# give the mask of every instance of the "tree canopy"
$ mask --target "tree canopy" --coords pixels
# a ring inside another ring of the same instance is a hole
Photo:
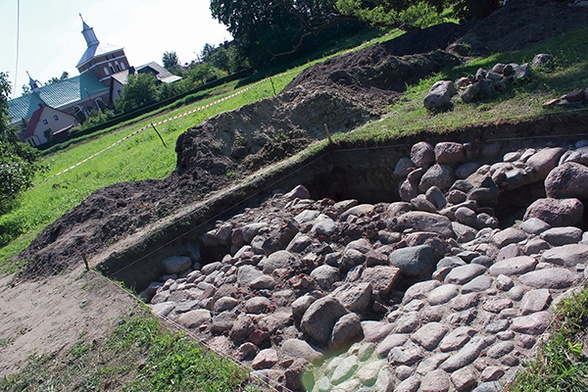
[[[129,75],[127,83],[123,88],[121,97],[117,101],[117,108],[125,112],[146,105],[156,102],[158,98],[158,89],[156,83],[157,81],[154,75],[146,73],[139,73],[141,74]]]
[[[42,166],[38,163],[39,155],[38,151],[27,144],[20,142],[16,134],[8,128],[8,99],[10,92],[10,86],[6,73],[0,72],[0,155],[1,159],[0,164],[0,213],[4,213],[18,194],[30,186],[32,182],[34,175]]]

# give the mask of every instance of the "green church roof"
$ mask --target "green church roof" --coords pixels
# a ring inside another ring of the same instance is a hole
[[[101,83],[95,76],[88,72],[72,77],[47,85],[41,87],[39,92],[27,94],[9,101],[9,116],[11,119],[11,123],[21,120],[23,118],[27,119],[31,117],[34,111],[38,109],[40,104],[44,104],[57,109],[79,101],[85,100],[90,96],[108,91],[108,87]]]

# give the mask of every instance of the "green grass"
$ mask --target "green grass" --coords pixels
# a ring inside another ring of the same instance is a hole
[[[588,325],[588,288],[585,287],[583,291],[569,299],[562,302],[556,309],[557,316],[551,328],[553,335],[539,351],[535,359],[525,365],[525,369],[517,374],[515,381],[507,388],[511,392],[557,392],[561,391],[576,392],[583,392],[588,391],[588,359],[585,345],[588,344],[586,329]]]
[[[25,391],[90,391],[119,390],[131,392],[148,391],[252,391],[259,390],[250,379],[248,372],[230,360],[222,358],[201,346],[193,339],[182,333],[168,330],[153,316],[145,312],[120,325],[109,335],[103,339],[90,341],[87,336],[80,336],[79,341],[64,355],[44,355],[29,358],[27,365],[19,373],[0,379],[0,390],[8,392]]]

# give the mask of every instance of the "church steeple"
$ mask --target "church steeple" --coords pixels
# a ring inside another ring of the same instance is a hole
[[[93,30],[93,28],[89,27],[83,19],[81,13],[79,14],[83,24],[83,29],[82,33],[86,41],[88,47],[99,44],[99,41],[96,36]]]
[[[30,75],[28,71],[26,71],[28,76],[29,76],[29,84],[33,93],[39,93],[40,91],[40,84],[38,80],[34,80]]]

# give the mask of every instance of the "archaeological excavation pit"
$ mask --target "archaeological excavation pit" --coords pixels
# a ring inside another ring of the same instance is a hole
[[[105,260],[98,269],[136,289],[156,313],[191,331],[210,347],[252,367],[260,377],[293,390],[334,391],[417,391],[422,390],[499,391],[532,355],[551,320],[553,305],[582,285],[588,253],[584,204],[588,197],[582,184],[588,177],[588,129],[583,119],[485,126],[444,135],[428,134],[401,138],[389,144],[337,146],[216,197],[163,228],[149,239]]]

